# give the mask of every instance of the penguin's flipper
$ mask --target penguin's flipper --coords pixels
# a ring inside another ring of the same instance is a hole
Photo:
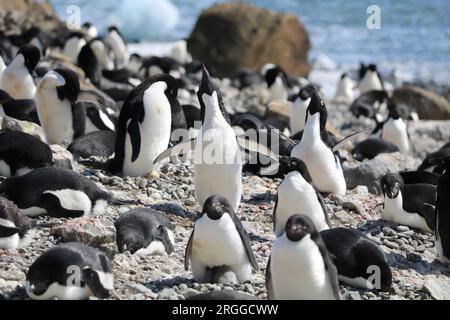
[[[14,227],[10,227],[2,225],[0,225],[0,238],[5,238],[13,236],[15,234],[19,233],[20,230],[18,228]]]
[[[139,157],[141,146],[141,138],[139,124],[137,120],[136,119],[132,119],[128,125],[127,131],[130,137],[131,144],[132,148],[132,156],[131,161],[134,162]]]
[[[277,155],[268,148],[265,146],[245,137],[244,135],[239,135],[241,136],[236,136],[237,141],[239,146],[244,149],[251,152],[256,152],[260,154],[264,155],[278,162],[279,156],[280,155]]]
[[[320,204],[324,213],[325,219],[329,227],[330,226],[331,228],[331,223],[329,217],[328,211],[326,206],[324,200],[323,196],[316,190],[317,197]]]
[[[189,268],[189,265],[191,257],[192,251],[192,247],[193,237],[195,230],[196,229],[194,229],[191,234],[186,247],[185,254],[185,258],[184,265],[186,272]]]
[[[274,299],[273,292],[273,286],[272,282],[270,269],[271,263],[271,257],[269,257],[268,262],[266,267],[265,280],[267,294],[267,298],[268,300],[272,300]]]
[[[256,261],[251,245],[250,238],[241,221],[237,215],[235,214],[233,210],[229,210],[232,212],[229,212],[230,215],[238,232],[242,242],[248,258],[255,271],[259,271],[259,267]]]
[[[276,215],[278,203],[278,195],[277,193],[275,205],[273,211],[273,229],[275,232],[276,224]]]
[[[154,239],[157,240],[161,241],[163,244],[167,253],[170,254],[173,252],[174,248],[174,247],[171,241],[170,240],[168,233],[166,229],[163,225],[158,225]]]
[[[179,155],[180,154],[185,154],[194,149],[195,143],[195,138],[193,138],[186,142],[179,143],[169,148],[164,151],[154,160],[153,164],[159,163],[161,161],[166,158]]]
[[[374,130],[373,128],[368,128],[358,131],[355,132],[347,136],[336,143],[331,148],[333,152],[337,151],[340,148],[346,143],[351,140],[364,133],[370,132]]]
[[[73,138],[75,139],[85,134],[86,122],[86,110],[85,105],[80,102],[76,102],[78,103],[72,103],[71,108],[72,106],[72,125],[74,132]]]
[[[435,221],[436,223],[436,214],[434,206],[430,204],[426,203],[425,203],[422,208],[423,216],[427,225],[430,229],[434,231],[436,226]]]
[[[329,280],[336,300],[341,300],[341,296],[339,286],[338,273],[336,267],[332,261],[332,259],[331,255],[326,248],[326,247],[325,243],[320,235],[321,234],[317,232],[317,237],[316,242],[323,259],[326,271],[328,272]]]

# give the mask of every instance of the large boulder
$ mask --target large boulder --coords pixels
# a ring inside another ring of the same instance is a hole
[[[188,49],[194,58],[206,63],[213,68],[217,76],[223,77],[235,75],[238,70],[242,69],[257,70],[267,63],[275,63],[280,65],[291,75],[305,76],[309,73],[308,54],[310,47],[308,32],[296,15],[276,12],[243,3],[224,3],[215,5],[202,12],[188,41]]]
[[[448,100],[432,91],[411,85],[408,85],[393,91],[393,99],[396,104],[403,104],[407,105],[417,112],[420,119],[437,120],[450,120],[450,103]]]

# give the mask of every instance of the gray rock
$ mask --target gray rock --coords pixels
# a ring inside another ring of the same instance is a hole
[[[450,300],[450,282],[448,279],[436,278],[435,279],[431,279],[425,282],[423,289],[429,293],[436,300]]]
[[[45,143],[47,141],[44,133],[41,127],[33,122],[25,121],[18,120],[5,115],[0,117],[1,127],[2,130],[8,130],[19,131],[24,132],[36,137]]]
[[[354,167],[346,168],[343,169],[344,176],[347,184],[347,189],[353,189],[358,186],[367,186],[369,192],[377,194],[381,194],[381,188],[379,182],[382,177],[388,173],[389,173],[389,169],[381,161],[374,159],[365,161],[358,165]]]
[[[50,148],[53,154],[54,166],[60,168],[68,169],[71,170],[75,170],[76,166],[72,153],[66,149],[62,146],[57,144],[51,144]]]
[[[115,241],[115,229],[112,223],[106,219],[91,217],[82,217],[70,220],[63,224],[53,228],[50,233],[53,235],[60,237],[63,242],[69,242],[74,241],[83,243],[94,247]]]

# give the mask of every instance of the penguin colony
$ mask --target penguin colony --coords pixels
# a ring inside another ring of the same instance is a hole
[[[343,299],[340,286],[389,292],[395,279],[386,255],[380,247],[357,229],[338,227],[331,222],[332,215],[326,201],[345,196],[347,189],[342,167],[345,160],[338,151],[344,144],[355,137],[359,139],[349,156],[358,161],[375,158],[378,154],[397,152],[408,154],[412,148],[407,126],[416,116],[412,110],[395,104],[374,64],[360,66],[358,82],[345,72],[337,82],[335,100],[346,105],[355,120],[364,119],[372,125],[372,131],[359,132],[343,139],[332,132],[327,124],[329,113],[319,87],[303,79],[292,78],[278,65],[268,64],[256,72],[241,72],[231,81],[240,90],[253,85],[264,85],[272,100],[290,104],[289,122],[274,118],[263,118],[251,113],[229,113],[212,70],[191,58],[183,40],[176,44],[170,57],[143,57],[129,52],[118,28],[111,26],[101,38],[94,25],[85,22],[82,29],[72,32],[63,40],[34,27],[32,41],[24,34],[11,36],[1,35],[0,102],[2,115],[34,123],[42,127],[45,137],[41,139],[21,131],[0,131],[0,211],[0,250],[18,250],[37,240],[34,235],[55,226],[51,218],[73,219],[78,217],[104,215],[108,206],[126,206],[115,221],[117,252],[124,257],[160,255],[168,259],[183,244],[175,242],[176,220],[168,213],[144,206],[138,199],[124,199],[102,188],[86,176],[86,172],[100,169],[106,173],[152,180],[162,178],[162,162],[177,161],[176,156],[193,153],[192,179],[199,210],[186,241],[184,263],[187,272],[192,272],[193,281],[236,285],[251,280],[257,270],[264,269],[267,299],[287,299],[330,300]],[[384,200],[381,209],[382,219],[413,228],[414,232],[434,233],[436,256],[445,267],[450,264],[450,172],[450,147],[446,146],[429,155],[418,169],[387,174],[379,182]],[[57,244],[41,254],[28,268],[25,290],[30,299],[68,299],[107,298],[114,294],[114,265],[103,251],[81,243],[70,242]],[[242,178],[251,174],[277,179],[276,199],[272,213],[273,238],[264,240],[272,244],[267,265],[260,264],[255,255],[255,240],[258,236],[245,228],[241,202],[246,196]],[[59,143],[71,151],[83,170],[79,172],[56,167],[50,146]],[[260,142],[242,139],[242,133],[251,128],[261,135],[275,134],[276,139],[265,146]],[[224,291],[216,294],[203,294],[191,299],[253,299],[248,295]],[[184,142],[174,138],[173,133],[180,129],[194,133]],[[182,97],[191,97],[192,104],[179,104]],[[15,46],[15,38],[24,38],[20,46]],[[253,152],[254,162],[244,156]],[[263,158],[273,160],[269,166]],[[46,221],[38,216],[51,216]]]

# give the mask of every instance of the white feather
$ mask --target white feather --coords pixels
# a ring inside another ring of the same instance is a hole
[[[361,94],[363,94],[373,90],[382,90],[383,88],[377,73],[373,71],[369,70],[367,70],[364,76],[359,85],[359,87]]]
[[[62,208],[68,210],[79,211],[83,211],[85,216],[86,215],[90,214],[92,206],[91,200],[89,198],[84,192],[78,190],[68,189],[63,189],[59,190],[52,190],[44,191],[43,194],[52,194],[58,198],[60,202]]]
[[[86,43],[86,42],[83,38],[73,37],[69,39],[68,40],[64,45],[63,54],[67,57],[68,57],[71,62],[77,62],[78,56],[82,48]]]
[[[19,248],[21,242],[18,233],[15,234],[9,237],[0,238],[0,249],[15,249]],[[14,223],[11,221],[4,219],[0,218],[0,225],[8,227],[16,227]]]
[[[17,99],[33,99],[35,95],[36,89],[33,79],[28,70],[24,64],[25,60],[23,55],[19,53],[14,59],[8,67],[3,71],[1,81],[1,88],[9,94],[12,98]]]
[[[407,127],[405,123],[402,118],[396,119],[389,118],[387,122],[383,125],[382,134],[382,138],[387,141],[391,142],[396,145],[401,153],[408,153],[410,149],[410,145],[407,131]]]
[[[310,97],[304,101],[301,98],[297,97],[297,98],[292,105],[291,113],[290,118],[290,128],[292,133],[295,134],[304,129],[306,115],[306,111],[310,101]]]
[[[286,89],[282,79],[279,75],[275,79],[274,83],[269,87],[269,89],[272,99],[276,100],[280,100],[284,101],[288,99],[288,94],[287,89]]]

